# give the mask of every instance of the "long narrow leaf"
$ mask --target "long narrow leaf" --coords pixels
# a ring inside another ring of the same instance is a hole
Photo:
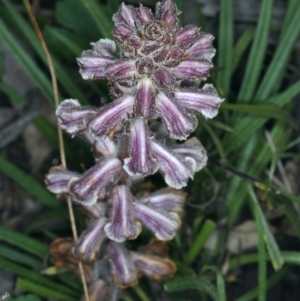
[[[218,74],[218,80],[224,92],[224,96],[228,94],[230,86],[231,73],[232,67],[232,61],[233,55],[232,57],[233,41],[233,25],[234,21],[233,12],[233,0],[221,0],[220,5],[220,15],[218,43],[218,63],[219,67],[224,68]]]
[[[278,272],[272,276],[267,280],[267,288],[269,289],[272,287],[282,279],[287,273],[289,269],[288,265]],[[234,300],[235,301],[249,301],[254,300],[257,298],[258,294],[258,288],[254,288],[242,296]]]
[[[209,267],[205,267],[204,270],[208,269],[209,270],[213,271],[216,275],[217,291],[219,299],[219,301],[226,301],[226,297],[225,282],[224,278],[220,271],[217,267],[213,266],[207,266]]]
[[[38,273],[34,272],[29,269],[23,267],[10,261],[0,258],[0,267],[10,271],[16,274],[17,275],[45,286],[46,288],[55,290],[62,293],[67,294],[70,296],[78,297],[78,293],[71,289],[65,286],[51,280],[47,277],[43,276]]]
[[[214,301],[218,301],[218,295],[217,295],[215,286],[205,278],[203,277],[190,276],[186,276],[184,277],[175,279],[168,282],[164,285],[165,290],[168,292],[185,291],[183,290],[196,289],[202,291],[208,294]]]
[[[45,64],[48,68],[48,65],[46,57],[39,41],[33,29],[23,18],[16,10],[12,4],[6,0],[3,0],[3,3],[6,9],[8,16],[13,23],[18,29],[21,33],[24,38],[33,48],[40,58]],[[80,89],[72,80],[69,74],[65,70],[62,66],[64,66],[54,57],[52,57],[53,62],[55,67],[56,73],[58,80],[62,87],[67,91],[69,95],[80,100],[84,105],[89,103],[84,93]],[[15,44],[17,44],[15,39]],[[28,71],[25,69],[26,73]],[[49,80],[50,86],[51,84]]]
[[[250,254],[245,254],[241,256],[230,259],[229,263],[229,267],[230,269],[234,269],[238,267],[243,265],[252,264],[258,261],[258,253],[252,253]],[[288,264],[300,266],[300,252],[294,252],[282,251],[281,254],[286,264],[287,263]],[[271,260],[269,256],[267,256],[267,260]]]
[[[40,88],[41,92],[46,98],[50,103],[53,103],[53,92],[51,84],[49,80],[33,60],[27,53],[16,41],[16,40],[12,34],[8,29],[2,20],[0,18],[0,38],[15,58],[24,69],[29,76],[36,84]]]
[[[193,243],[187,255],[186,262],[190,265],[195,259],[201,250],[205,243],[216,227],[216,224],[211,220],[207,219],[204,223]]]
[[[263,0],[261,6],[259,18],[252,47],[250,53],[245,74],[243,78],[242,86],[239,93],[238,98],[238,102],[249,102],[252,98],[254,94],[261,70],[267,47],[268,41],[269,29],[271,20],[273,4],[273,0]]]
[[[251,27],[244,32],[237,42],[233,50],[232,67],[232,71],[230,72],[234,73],[234,72],[238,66],[240,61],[248,47],[253,39],[255,31],[254,28]]]
[[[79,300],[79,296],[76,297],[67,293],[62,293],[58,291],[54,288],[51,289],[47,287],[28,280],[22,278],[18,278],[17,282],[17,286],[18,288],[26,291],[31,292],[43,297],[51,298],[56,300],[67,301],[77,301]]]
[[[0,155],[0,171],[17,183],[26,190],[33,196],[41,203],[50,208],[56,208],[61,206],[54,196],[51,194],[42,186],[30,176],[24,172],[16,166]]]
[[[272,118],[284,121],[288,123],[294,127],[297,128],[297,123],[291,115],[287,112],[279,107],[275,105],[269,104],[257,104],[259,105],[251,104],[236,104],[224,103],[221,108],[251,115],[261,116],[263,117]]]
[[[105,8],[104,6],[100,6],[95,0],[80,0],[93,19],[97,25],[99,31],[103,37],[107,38],[111,37],[110,31],[111,33],[113,26],[112,22],[110,18],[105,12]]]
[[[250,197],[250,198],[252,202],[253,211],[255,212],[255,216],[259,221],[259,225],[261,229],[258,230],[262,231],[263,230],[264,235],[264,239],[270,256],[273,267],[275,270],[279,270],[282,266],[284,264],[284,260],[282,256],[279,248],[272,233],[271,232],[268,224],[267,223],[265,218],[258,201],[254,192],[252,186],[248,185],[248,189]]]
[[[236,148],[241,145],[256,131],[269,119],[265,117],[260,117],[248,116],[246,115],[240,120],[235,129],[226,143],[226,151],[228,152]],[[300,80],[297,81],[285,91],[266,100],[264,104],[272,104],[277,106],[282,107],[290,102],[296,95],[300,93]]]
[[[9,247],[1,245],[0,246],[0,258],[3,257],[1,258],[7,259],[14,262],[19,263],[26,265],[35,269],[42,269],[43,265],[41,260],[39,260],[32,256],[16,250],[16,249]]]
[[[262,222],[261,217],[257,208],[253,208],[256,223],[257,227],[258,237],[258,301],[265,301],[266,299],[267,288],[266,285],[267,268],[266,263],[266,252],[264,240],[264,234],[265,230]],[[256,201],[252,201],[254,202],[253,207],[256,207],[257,204]]]
[[[0,227],[0,241],[4,241],[21,249],[24,250],[29,253],[37,256],[41,258],[43,258],[46,254],[48,250],[48,246],[28,236],[12,230],[2,227]]]
[[[279,44],[276,48],[275,54],[269,67],[261,82],[256,95],[256,101],[263,101],[269,97],[272,93],[276,93],[280,86],[282,78],[282,74],[285,70],[292,50],[295,43],[300,33],[300,21],[299,23],[300,15],[300,5],[297,6],[292,18],[292,19],[288,25],[286,31]]]

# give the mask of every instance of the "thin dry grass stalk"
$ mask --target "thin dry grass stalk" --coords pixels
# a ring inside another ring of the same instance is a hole
[[[57,80],[55,70],[50,53],[47,46],[33,12],[29,0],[23,0],[25,6],[37,35],[40,42],[46,55],[50,71],[53,89],[55,105],[56,109],[59,105],[59,93],[57,84]],[[68,197],[67,200],[68,207],[70,220],[71,224],[74,241],[78,240],[78,237],[73,209],[70,197]],[[61,163],[62,167],[66,169],[66,159],[65,154],[63,137],[62,130],[60,126],[58,126],[58,133],[60,153]],[[82,263],[83,262],[79,261],[79,267],[80,273],[85,295],[86,300],[89,301],[89,296],[88,292],[87,285],[83,269]]]

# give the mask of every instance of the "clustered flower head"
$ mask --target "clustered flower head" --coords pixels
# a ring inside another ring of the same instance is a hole
[[[135,285],[139,276],[144,274],[156,280],[171,277],[176,271],[175,265],[168,259],[166,254],[154,250],[160,245],[152,242],[151,253],[129,251],[124,244],[128,240],[136,239],[141,232],[143,225],[152,231],[157,241],[167,241],[172,239],[181,224],[179,214],[185,201],[185,193],[177,189],[184,187],[194,174],[206,165],[207,156],[204,148],[195,136],[186,140],[197,127],[196,113],[206,118],[214,118],[222,101],[212,84],[206,84],[200,89],[195,87],[209,76],[209,71],[213,66],[211,60],[215,53],[212,43],[213,37],[191,24],[180,28],[177,16],[179,12],[172,0],[166,0],[157,3],[155,13],[141,5],[137,8],[123,4],[113,18],[115,25],[113,34],[118,44],[106,38],[92,44],[92,49],[86,51],[77,59],[82,77],[87,80],[104,79],[109,80],[112,102],[102,107],[83,107],[76,99],[68,99],[62,102],[56,112],[61,127],[74,136],[78,136],[86,140],[91,147],[95,158],[95,165],[82,174],[69,171],[58,166],[52,168],[46,178],[48,189],[60,197],[70,196],[74,203],[83,207],[90,219],[87,227],[73,247],[73,256],[85,262],[95,262],[105,259],[110,269],[114,284],[121,288]],[[153,192],[141,191],[133,194],[132,189],[146,176],[155,174],[158,170],[169,187]],[[107,277],[96,283],[110,287],[110,281]],[[178,143],[174,139],[187,141]],[[103,297],[98,300],[107,300]]]

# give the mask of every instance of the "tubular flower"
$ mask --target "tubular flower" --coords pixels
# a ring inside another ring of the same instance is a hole
[[[84,139],[90,146],[95,159],[95,164],[81,174],[67,170],[61,167],[53,167],[46,176],[46,182],[48,189],[60,198],[69,196],[75,206],[83,208],[89,218],[86,228],[75,243],[68,244],[68,255],[76,264],[79,259],[89,264],[89,268],[94,267],[94,276],[89,278],[89,288],[90,300],[110,300],[110,296],[119,296],[120,289],[136,285],[142,273],[154,280],[160,280],[172,277],[176,271],[176,266],[167,256],[166,242],[173,238],[181,224],[180,213],[183,209],[186,196],[180,189],[193,179],[195,173],[205,167],[207,162],[207,151],[196,137],[187,139],[197,126],[197,117],[193,114],[199,114],[206,119],[215,117],[223,100],[219,97],[215,88],[210,84],[206,84],[201,88],[191,88],[193,84],[205,80],[209,75],[215,50],[212,45],[213,37],[191,24],[181,28],[177,17],[179,12],[172,0],[165,0],[156,4],[155,14],[141,5],[137,8],[123,4],[113,17],[114,25],[113,33],[118,45],[112,40],[102,39],[95,43],[77,59],[82,77],[86,80],[107,79],[110,85],[110,95],[113,101],[101,107],[82,107],[77,99],[64,100],[57,109],[56,113],[60,126],[70,134]],[[127,249],[124,242],[138,238],[143,226],[149,229],[155,238],[146,248],[133,251]],[[155,191],[148,185],[148,190],[138,190],[136,183],[140,182],[147,176],[157,172],[161,173],[168,187]],[[52,252],[53,257],[57,259],[57,254]],[[178,143],[174,139],[186,141]]]

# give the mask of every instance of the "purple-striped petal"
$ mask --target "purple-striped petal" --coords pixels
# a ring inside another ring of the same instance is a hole
[[[115,158],[110,158],[100,162],[95,166],[91,168],[87,171],[79,178],[72,178],[69,183],[69,190],[71,195],[76,202],[82,203],[86,205],[90,205],[95,204],[97,200],[99,195],[102,190],[108,183],[112,181],[118,176],[121,171],[122,165],[121,161]]]
[[[190,46],[196,39],[199,35],[200,28],[197,27],[193,25],[187,25],[177,33],[176,41],[178,46],[182,48],[186,48]]]
[[[174,188],[179,189],[187,185],[188,178],[193,178],[193,172],[192,172],[195,167],[191,169],[191,163],[195,163],[194,158],[190,163],[191,159],[187,158],[185,161],[170,150],[160,144],[156,142],[152,141],[151,146],[152,144],[153,155],[156,156],[160,164],[160,169],[162,172],[166,182],[168,185]]]
[[[108,223],[106,218],[99,218],[101,219],[91,221],[87,229],[84,231],[76,242],[76,244],[73,250],[74,255],[79,259],[83,261],[94,261],[98,258],[100,254],[100,250],[102,243],[106,237],[104,230],[104,226]]]
[[[174,237],[176,230],[180,227],[181,223],[180,219],[177,213],[169,212],[157,211],[150,207],[140,203],[136,203],[134,209],[136,218],[140,220],[143,224],[153,232],[157,239],[162,240],[170,240]]]
[[[207,118],[214,118],[218,114],[218,110],[220,105],[224,100],[218,96],[216,89],[210,84],[205,84],[202,90],[196,89],[183,89],[180,91],[175,91],[175,97],[179,104],[187,109],[192,110],[199,113]]]
[[[133,30],[128,27],[122,23],[118,23],[120,24],[116,24],[113,31],[113,35],[120,43],[124,43],[129,36],[133,33]]]
[[[171,1],[173,0],[164,0],[162,3],[158,2],[156,6],[156,18],[167,22],[172,26],[176,26],[178,22],[178,18],[177,17],[178,13],[176,5]]]
[[[213,56],[214,56],[216,51],[212,45],[212,42],[214,38],[211,34],[204,33],[200,33],[200,35],[194,43],[186,50],[186,54],[187,54],[189,59],[194,59],[192,58],[199,59],[203,59],[211,61]]]
[[[99,56],[115,59],[117,58],[116,49],[116,45],[114,41],[109,39],[101,39],[97,42],[93,43],[91,43],[92,47],[92,51],[93,50],[97,52]]]
[[[137,72],[136,65],[135,61],[129,60],[119,60],[107,66],[106,71],[105,70],[106,75],[111,81],[122,80],[124,79],[133,77]]]
[[[61,128],[65,129],[69,134],[75,134],[82,130],[86,129],[85,122],[85,118],[91,115],[95,114],[96,110],[89,107],[82,107],[78,101],[74,99],[66,99],[59,105],[56,111],[56,115],[59,121]]]
[[[134,100],[134,96],[125,96],[118,99],[112,103],[104,107],[91,119],[86,121],[88,127],[91,134],[95,136],[96,138],[101,136],[108,135],[122,120],[127,118],[127,116],[131,114],[133,110]]]
[[[140,233],[142,229],[140,222],[134,220],[132,213],[132,204],[133,198],[127,187],[124,185],[121,185],[114,187],[111,193],[111,203],[112,207],[111,212],[110,221],[105,227],[105,231],[108,238],[114,241],[119,242],[123,242],[128,239],[135,239]]]
[[[82,53],[81,57],[77,58],[77,62],[80,68],[80,70],[79,71],[83,79],[87,80],[92,79],[99,79],[106,78],[105,70],[107,65],[114,62],[116,58],[107,57],[100,55],[97,51],[93,50],[87,50]]]
[[[117,150],[115,142],[109,137],[104,137],[100,139],[97,139],[94,143],[93,148],[95,153],[99,154],[99,153],[103,155],[105,157],[115,157],[117,152]]]
[[[156,98],[156,107],[170,134],[171,138],[182,140],[186,139],[195,129],[197,125],[197,120],[194,116],[187,113],[174,101],[170,100],[163,92],[159,92]]]
[[[129,175],[133,176],[144,175],[152,174],[156,172],[158,168],[158,164],[156,159],[152,155],[151,147],[150,142],[151,141],[149,131],[145,123],[144,119],[136,118],[131,121],[130,130],[130,149],[129,153],[130,157],[125,159],[123,167]]]
[[[182,209],[184,202],[186,198],[186,193],[182,191],[169,188],[167,188],[158,191],[142,198],[138,199],[138,201],[147,204],[156,209],[167,211],[180,212]]]
[[[152,118],[155,114],[155,95],[154,84],[152,80],[146,77],[139,81],[139,83],[137,89],[135,108],[134,110],[137,115],[138,116],[146,118]]]
[[[135,28],[135,20],[134,16],[135,12],[135,8],[131,6],[128,6],[123,3],[122,3],[120,8],[118,12],[115,15],[114,13],[112,20],[113,18],[114,23],[123,23],[130,27],[131,28]]]
[[[174,145],[172,148],[173,152],[174,152],[179,155],[184,157],[185,159],[190,158],[194,159],[196,163],[194,171],[198,171],[202,169],[206,166],[207,162],[207,154],[205,149],[198,139],[194,137],[180,145]]]
[[[167,69],[160,67],[154,74],[155,81],[159,88],[164,89],[172,89],[175,83],[175,79]]]
[[[145,24],[153,19],[153,15],[150,9],[143,7],[143,6],[141,3],[140,5],[136,12],[136,18],[140,25],[145,25]]]
[[[206,80],[209,75],[209,71],[213,66],[209,61],[205,60],[185,60],[181,62],[180,62],[178,66],[174,69],[174,73],[176,77],[180,80]]]
[[[125,288],[127,287],[136,285],[138,281],[137,272],[135,267],[131,256],[128,250],[124,246],[123,244],[118,243],[114,242],[110,242],[107,248],[107,252],[109,257],[115,284],[121,288]]]
[[[80,175],[77,173],[69,171],[64,168],[60,166],[53,166],[49,171],[45,178],[45,182],[47,186],[47,189],[53,193],[59,195],[68,193],[68,184],[70,180],[74,177],[78,177]]]
[[[137,269],[152,279],[156,281],[160,281],[164,279],[167,279],[172,278],[176,271],[176,266],[174,262],[167,258],[163,258],[156,256],[143,254],[135,252],[131,252],[134,263]]]

